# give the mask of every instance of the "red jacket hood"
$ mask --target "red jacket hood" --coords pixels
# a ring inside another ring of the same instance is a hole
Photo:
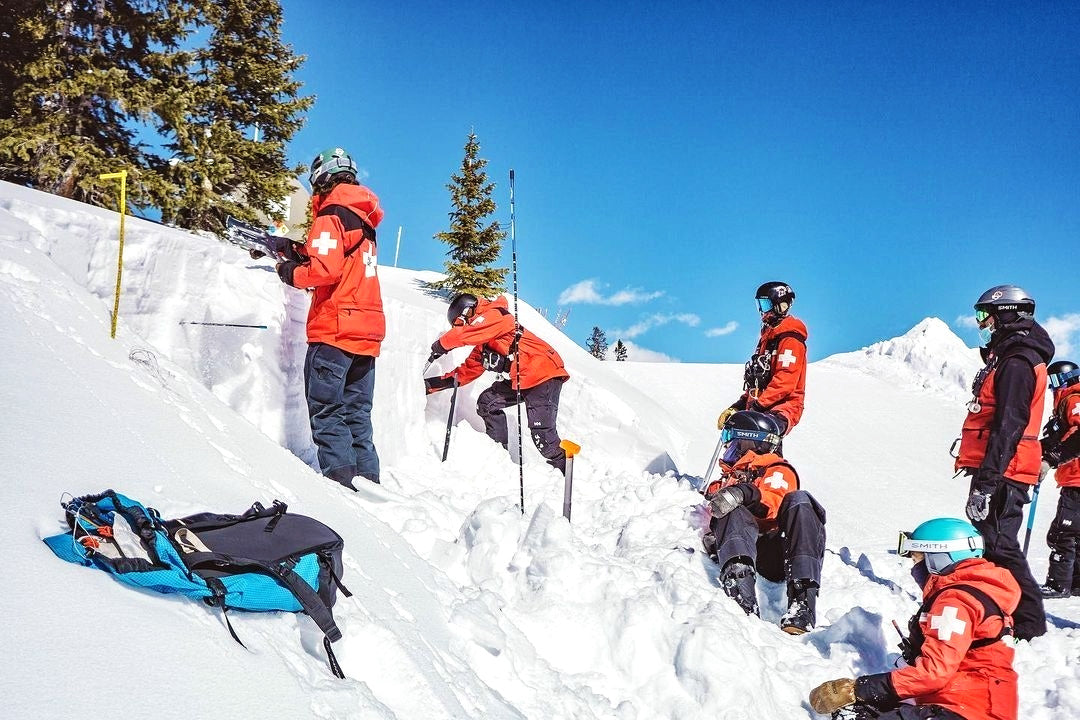
[[[955,584],[964,584],[976,586],[991,597],[1004,612],[1011,615],[1016,609],[1021,593],[1016,581],[1008,570],[981,558],[974,558],[959,562],[953,571],[945,575],[931,575],[923,594],[927,597],[939,590]]]
[[[372,228],[376,228],[384,217],[384,212],[375,193],[365,186],[341,183],[332,187],[329,193],[312,195],[312,216],[317,215],[321,209],[329,205],[339,205],[347,207],[361,215]]]

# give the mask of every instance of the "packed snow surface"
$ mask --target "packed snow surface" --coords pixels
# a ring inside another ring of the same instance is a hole
[[[572,377],[563,390],[559,431],[584,447],[575,464],[572,523],[561,517],[563,481],[525,440],[523,514],[514,436],[510,455],[485,437],[473,403],[492,376],[462,388],[448,461],[440,462],[450,397],[444,392],[425,398],[421,373],[430,343],[445,327],[445,300],[423,289],[435,273],[380,267],[389,330],[377,371],[374,420],[384,482],[352,494],[317,475],[302,393],[306,294],[281,286],[268,260],[254,261],[234,246],[135,219],[127,220],[117,338],[109,337],[118,248],[116,214],[0,182],[0,312],[3,505],[10,515],[0,526],[7,584],[0,598],[8,648],[0,662],[0,714],[8,718],[68,718],[93,713],[127,714],[134,704],[153,718],[722,718],[737,720],[814,717],[805,699],[810,688],[827,679],[889,669],[896,657],[892,619],[904,622],[916,607],[917,588],[893,550],[898,532],[932,516],[961,515],[965,493],[947,452],[964,416],[965,389],[979,360],[941,321],[927,318],[904,336],[811,365],[804,421],[785,442],[785,453],[828,512],[828,541],[817,629],[803,637],[787,637],[776,625],[783,608],[783,587],[759,580],[762,618],[748,618],[717,588],[717,568],[697,551],[704,518],[695,488],[716,442],[715,415],[739,395],[741,366],[597,362],[522,301],[521,320],[560,351]],[[334,646],[348,679],[336,680],[327,669],[317,628],[305,615],[231,613],[246,650],[231,639],[217,610],[189,600],[133,590],[100,572],[61,562],[40,540],[64,530],[60,499],[112,488],[174,517],[201,511],[234,512],[276,499],[335,528],[345,538],[345,583],[354,594],[334,607],[345,637]],[[1065,720],[1080,716],[1080,598],[1047,602],[1053,626],[1045,637],[1017,644],[1022,719]],[[1048,481],[1040,496],[1030,557],[1037,577],[1046,570],[1045,535],[1058,495]],[[429,372],[446,371],[466,352],[458,350]],[[267,325],[267,329],[196,325],[191,322]]]

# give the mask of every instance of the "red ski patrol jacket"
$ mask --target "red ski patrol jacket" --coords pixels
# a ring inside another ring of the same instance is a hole
[[[711,497],[718,491],[741,482],[750,482],[755,488],[754,499],[746,503],[746,507],[755,515],[760,532],[765,533],[775,530],[778,526],[778,511],[784,497],[790,492],[799,489],[799,477],[793,466],[783,458],[773,453],[761,455],[749,450],[732,466],[721,464],[722,475],[718,481],[714,481],[706,490],[705,497]]]
[[[447,351],[466,346],[477,346],[461,366],[441,377],[448,378],[456,374],[459,384],[465,385],[485,373],[485,352],[506,358],[510,355],[516,328],[515,319],[509,311],[506,297],[501,295],[493,300],[480,298],[472,316],[466,324],[454,327],[440,337],[438,343]],[[513,388],[518,389],[518,372],[520,368],[520,390],[530,389],[552,378],[569,378],[560,355],[547,343],[531,332],[522,328],[522,334],[518,344],[516,356],[509,359],[506,370]]]
[[[928,611],[920,616],[919,623],[924,635],[922,650],[914,665],[891,671],[889,680],[900,699],[915,698],[917,704],[936,704],[955,712],[967,720],[1018,720],[1017,675],[1012,667],[1014,651],[1011,644],[998,640],[1005,624],[1011,625],[1011,615],[1020,599],[1020,588],[1009,571],[983,559],[978,558],[961,561],[952,572],[945,575],[931,575],[923,591],[927,599],[940,591]],[[964,588],[945,589],[960,584],[973,587],[989,596],[1008,618],[988,613],[984,604]],[[971,643],[985,640],[987,644],[973,648]]]
[[[970,469],[999,481],[1001,477],[1032,485],[1037,483],[1042,461],[1041,445],[1039,440],[1047,381],[1046,365],[1054,354],[1054,345],[1044,330],[1031,319],[1016,323],[1014,332],[997,331],[990,348],[983,351],[986,364],[973,385],[974,397],[961,431],[961,441],[955,470]]]
[[[768,355],[771,372],[766,386],[755,395],[753,390],[747,390],[739,400],[745,409],[759,410],[782,415],[788,422],[788,434],[800,420],[803,413],[807,359],[806,343],[808,335],[805,324],[796,317],[787,315],[775,326],[763,325],[755,355]]]
[[[313,223],[301,252],[310,261],[297,267],[293,275],[293,286],[300,288],[314,288],[307,323],[308,343],[321,342],[358,355],[379,356],[381,342],[385,336],[385,325],[377,267],[375,230],[384,215],[376,195],[364,185],[337,184],[326,195],[315,195],[312,199]]]
[[[1080,386],[1070,386],[1060,390],[1056,393],[1055,412],[1061,422],[1069,428],[1062,438],[1063,442],[1080,432]],[[1080,457],[1062,463],[1055,471],[1056,482],[1061,487],[1080,487]]]

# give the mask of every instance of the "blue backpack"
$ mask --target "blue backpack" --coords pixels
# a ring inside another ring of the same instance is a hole
[[[220,608],[231,636],[243,646],[227,617],[227,610],[303,612],[310,616],[324,633],[324,644],[333,674],[345,678],[330,646],[342,636],[331,612],[339,588],[346,597],[352,594],[341,584],[343,540],[334,530],[312,518],[287,512],[287,505],[275,500],[269,509],[257,502],[240,515],[205,513],[164,521],[158,512],[109,489],[97,495],[87,495],[62,503],[71,531],[43,540],[60,559],[104,570],[123,583],[163,593],[178,593]]]

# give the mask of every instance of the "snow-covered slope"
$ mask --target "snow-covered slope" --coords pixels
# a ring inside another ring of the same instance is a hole
[[[448,396],[424,396],[419,375],[431,340],[445,328],[445,304],[419,288],[429,273],[381,268],[390,333],[377,369],[376,440],[384,466],[384,485],[352,494],[324,480],[304,464],[312,457],[300,390],[305,296],[284,290],[269,267],[226,245],[140,221],[128,221],[119,333],[108,339],[115,266],[115,214],[0,183],[0,317],[3,421],[0,497],[10,516],[0,527],[9,586],[0,598],[10,649],[0,661],[0,712],[11,718],[70,718],[107,687],[132,688],[154,718],[262,716],[268,718],[809,718],[806,692],[824,679],[888,668],[894,643],[890,622],[912,613],[915,587],[890,551],[898,530],[933,515],[961,513],[964,488],[952,480],[947,448],[963,417],[963,401],[898,385],[895,373],[821,362],[810,369],[807,416],[784,447],[830,515],[819,629],[799,639],[783,635],[775,624],[782,610],[782,587],[761,582],[762,620],[745,617],[716,587],[716,569],[694,552],[703,522],[687,475],[701,475],[715,440],[714,416],[739,393],[741,367],[597,362],[523,304],[522,321],[556,345],[574,376],[564,390],[559,429],[585,447],[576,467],[573,524],[560,517],[562,481],[529,446],[524,454],[525,514],[518,507],[518,467],[483,435],[471,402],[484,383],[464,389],[449,460],[439,463]],[[336,681],[322,663],[318,632],[305,616],[243,613],[233,620],[249,651],[232,642],[215,611],[189,601],[130,590],[101,573],[60,562],[39,540],[62,529],[60,495],[97,492],[110,486],[174,516],[201,510],[234,512],[276,498],[335,527],[346,540],[345,582],[355,594],[334,609],[346,637],[334,647],[350,680]],[[1056,625],[1046,637],[1017,647],[1024,718],[1063,720],[1080,714],[1080,630],[1064,617],[1080,615],[1080,599],[1051,603]],[[1048,486],[1040,502],[1033,554],[1036,575],[1045,571],[1044,535],[1057,494]],[[267,324],[267,330],[180,325],[181,319]]]
[[[821,361],[821,365],[857,369],[903,385],[939,392],[949,397],[965,397],[970,394],[971,379],[982,366],[978,351],[967,347],[939,318],[926,318],[901,337],[875,343],[859,351],[833,355]]]

